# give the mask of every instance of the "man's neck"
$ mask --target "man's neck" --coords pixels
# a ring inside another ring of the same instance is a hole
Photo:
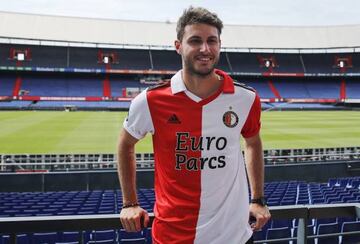
[[[220,87],[222,83],[222,77],[216,74],[215,71],[206,76],[191,75],[183,69],[182,73],[182,77],[185,85],[188,91],[201,98],[201,99],[205,99],[216,93]]]

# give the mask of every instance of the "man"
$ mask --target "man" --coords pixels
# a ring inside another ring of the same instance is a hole
[[[155,160],[155,186],[156,202],[154,208],[155,219],[153,225],[153,242],[162,244],[177,243],[246,243],[252,237],[252,230],[259,230],[271,216],[263,200],[263,184],[264,172],[261,140],[259,135],[261,106],[259,98],[252,89],[236,83],[224,72],[215,69],[219,59],[221,42],[220,36],[223,25],[219,17],[205,9],[191,7],[184,11],[177,24],[177,38],[175,42],[176,52],[182,56],[182,69],[168,82],[143,92],[134,99],[120,135],[118,152],[119,162],[119,174],[123,195],[123,207],[120,216],[123,227],[128,231],[140,231],[142,223],[146,227],[149,221],[148,213],[138,205],[136,194],[134,144],[149,132],[153,135],[153,141]],[[252,202],[249,208],[248,189],[244,162],[240,147],[241,134],[245,139],[245,151]],[[249,209],[251,216],[256,217],[256,222],[249,226]]]

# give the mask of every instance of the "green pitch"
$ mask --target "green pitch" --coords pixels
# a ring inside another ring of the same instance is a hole
[[[0,111],[0,154],[73,153],[115,153],[118,134],[126,114],[125,112],[51,112],[29,111]],[[296,148],[329,147],[360,146],[360,112],[346,111],[299,111],[295,112],[262,112],[262,134],[264,149],[279,148]],[[137,152],[152,152],[151,135],[137,144]]]

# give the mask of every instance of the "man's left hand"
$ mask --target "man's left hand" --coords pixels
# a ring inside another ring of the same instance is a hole
[[[251,227],[253,231],[257,231],[261,229],[268,221],[271,217],[271,215],[267,206],[262,206],[258,204],[254,203],[253,203],[251,204],[250,205],[250,216],[253,216],[256,220],[257,221],[253,223],[252,222]]]

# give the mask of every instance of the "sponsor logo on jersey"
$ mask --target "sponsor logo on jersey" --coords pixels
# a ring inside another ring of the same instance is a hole
[[[233,128],[238,124],[239,120],[239,119],[236,113],[232,111],[228,111],[224,113],[223,118],[223,122],[225,125],[226,126],[230,128]]]
[[[220,168],[224,168],[226,165],[224,150],[227,145],[227,139],[224,137],[207,137],[199,136],[201,137],[191,136],[189,132],[177,132],[176,135],[175,170],[186,170],[193,171],[202,170],[205,168],[213,169]],[[187,153],[191,151],[211,151],[216,152],[221,155],[209,157],[190,157]]]

